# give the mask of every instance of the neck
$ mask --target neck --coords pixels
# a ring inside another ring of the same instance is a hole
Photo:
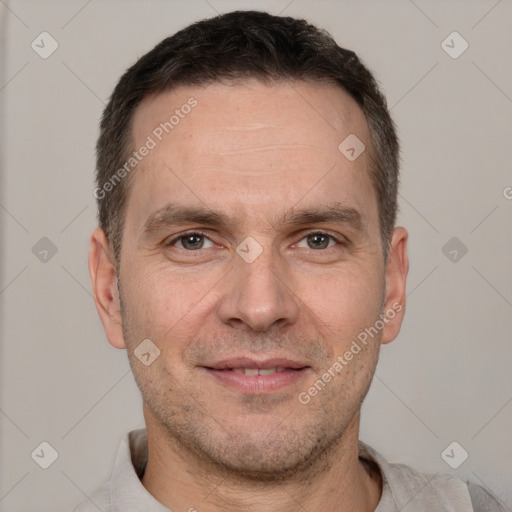
[[[296,512],[298,507],[313,512],[332,510],[363,512],[374,511],[380,499],[381,491],[381,476],[358,459],[359,412],[336,444],[317,466],[309,468],[308,472],[285,481],[273,482],[260,482],[241,478],[201,459],[176,442],[151,414],[146,414],[148,441],[148,461],[142,482],[144,486],[158,501],[171,510],[221,512],[247,511],[252,512]]]

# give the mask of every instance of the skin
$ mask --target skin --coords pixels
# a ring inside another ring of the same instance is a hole
[[[142,485],[159,501],[172,510],[245,511],[296,511],[298,502],[307,511],[336,510],[369,511],[376,508],[381,494],[380,475],[370,474],[358,458],[358,435],[361,404],[373,377],[381,344],[391,342],[399,332],[404,312],[408,262],[406,253],[407,231],[395,228],[388,257],[384,257],[380,236],[376,196],[369,175],[368,149],[351,163],[337,148],[349,134],[355,134],[370,148],[369,129],[358,105],[339,87],[298,82],[266,85],[254,80],[228,84],[216,83],[204,88],[188,87],[144,99],[133,119],[134,148],[140,147],[158,124],[193,96],[199,104],[136,167],[128,198],[120,265],[116,265],[104,232],[98,228],[92,234],[89,266],[97,308],[111,345],[126,349],[137,382],[142,393],[150,454]],[[307,367],[291,384],[273,391],[246,392],[226,386],[203,368],[214,361],[245,355],[258,360],[273,357],[292,359]],[[298,401],[299,393],[307,390],[346,352],[357,335],[398,304],[403,307],[306,406]],[[227,216],[227,225],[209,225],[196,220],[143,227],[152,214],[167,205],[203,208]],[[304,220],[292,225],[283,216],[314,208],[323,209],[334,206],[356,210],[361,222]],[[133,355],[137,345],[147,337],[161,350],[160,356],[147,367]],[[250,235],[263,250],[252,263],[247,263],[235,250]],[[205,237],[188,239],[183,233],[199,229]]]

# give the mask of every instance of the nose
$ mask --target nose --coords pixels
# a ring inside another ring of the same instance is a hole
[[[223,323],[235,328],[249,328],[254,331],[266,331],[276,327],[291,325],[297,321],[299,312],[299,299],[293,292],[291,279],[286,269],[286,263],[279,261],[279,257],[272,254],[271,250],[263,252],[256,260],[248,263],[236,254],[235,267],[230,273],[223,293],[219,300],[217,311],[220,319]]]

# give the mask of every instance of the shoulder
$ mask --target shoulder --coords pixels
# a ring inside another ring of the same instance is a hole
[[[475,512],[510,512],[498,499],[481,486],[470,482],[467,484],[473,507]]]
[[[499,500],[484,488],[476,484],[466,482],[449,473],[424,473],[404,464],[389,462],[375,450],[364,443],[360,443],[360,457],[372,460],[378,465],[383,481],[383,490],[379,512],[400,509],[414,510],[415,512],[432,510],[435,505],[436,511],[447,510],[454,510],[453,506],[456,505],[456,510],[479,512],[510,512]]]
[[[436,496],[439,499],[447,499],[451,502],[456,503],[460,503],[465,501],[465,497],[469,495],[469,502],[473,508],[473,512],[509,512],[511,511],[492,494],[484,488],[477,484],[459,479],[453,475],[445,473],[440,473],[434,474],[422,473],[408,466],[400,464],[391,464],[394,475],[400,483],[401,491],[404,491],[407,496],[419,491],[419,495],[426,494],[423,490],[426,487],[432,490],[432,497]]]
[[[477,484],[459,479],[453,475],[446,473],[428,474],[430,473],[422,473],[408,466],[401,464],[391,464],[392,470],[395,476],[407,494],[417,492],[427,486],[433,490],[439,497],[448,498],[455,502],[462,500],[465,495],[469,494],[470,502],[474,512],[511,512],[498,498],[481,486]]]

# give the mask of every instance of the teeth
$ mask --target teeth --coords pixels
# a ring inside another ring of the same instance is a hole
[[[280,372],[284,371],[284,368],[279,367],[277,368],[264,368],[260,369],[248,368],[233,368],[232,371],[241,374],[250,375],[254,376],[255,375],[271,375],[277,373],[275,372]]]
[[[259,372],[260,375],[270,375],[276,373],[276,368],[270,368],[268,369],[260,369]]]

